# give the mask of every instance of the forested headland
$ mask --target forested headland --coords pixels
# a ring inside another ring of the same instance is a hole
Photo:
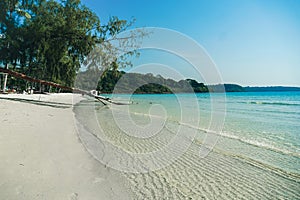
[[[134,73],[127,73],[123,71],[113,70],[108,70],[99,81],[96,89],[102,93],[125,93],[148,94],[157,94],[180,93],[192,93],[223,92],[244,92],[244,87],[234,84],[205,85],[204,83],[200,83],[196,80],[192,79],[181,80],[177,81],[169,78],[165,78],[160,75],[154,75],[150,73],[146,74]],[[84,79],[79,81],[79,83],[88,83]],[[91,77],[90,75],[87,77]],[[93,87],[89,88],[92,89]]]
[[[294,91],[300,91],[300,88],[296,87],[284,87],[280,86],[266,87],[244,87],[237,84],[227,84],[205,85],[204,83],[200,83],[196,80],[192,79],[189,79],[177,81],[169,78],[165,78],[159,75],[154,75],[150,73],[146,74],[132,73],[127,73],[123,71],[118,71],[108,70],[103,78],[100,79],[97,86],[97,90],[103,93],[125,93],[148,94],[158,94],[181,93],[189,93],[193,92],[198,93],[206,93],[210,92],[215,93],[224,92],[265,92]]]

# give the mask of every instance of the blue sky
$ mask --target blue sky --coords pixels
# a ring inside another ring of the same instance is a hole
[[[82,0],[82,3],[86,5],[94,11],[100,18],[104,22],[108,20],[109,16],[117,16],[122,19],[126,19],[130,20],[132,16],[137,20],[133,27],[159,27],[171,29],[182,33],[192,38],[205,48],[208,53],[216,64],[225,83],[237,83],[245,86],[250,85],[285,85],[300,86],[300,1],[298,0],[223,0],[202,0],[135,0]],[[144,58],[152,53],[145,53],[137,63],[142,63],[150,58]],[[190,77],[193,78],[192,71]]]

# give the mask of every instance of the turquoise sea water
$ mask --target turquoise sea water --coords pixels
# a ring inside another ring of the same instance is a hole
[[[244,93],[227,93],[226,97],[222,94],[175,94],[129,95],[107,95],[117,101],[131,101],[130,106],[104,106],[91,100],[82,102],[74,108],[77,120],[90,132],[100,138],[105,136],[105,140],[121,149],[139,154],[156,151],[167,145],[175,136],[177,128],[182,126],[187,136],[191,132],[196,133],[190,148],[180,157],[171,164],[146,174],[125,174],[129,182],[136,199],[146,198],[153,199],[286,199],[300,199],[300,92],[246,92]],[[224,122],[221,132],[214,138],[218,141],[208,156],[204,159],[199,158],[199,149],[207,137],[213,119],[213,113],[221,117],[224,113]],[[90,148],[94,153],[98,151],[101,158],[107,158],[104,164],[117,163],[121,165],[135,166],[135,159],[131,157],[126,157],[113,151],[112,156],[94,143]],[[139,137],[146,135],[139,127],[147,127],[153,116],[167,121],[163,125],[153,123],[149,130],[158,128],[156,134],[148,138]],[[136,135],[128,135],[127,130],[134,131]],[[118,110],[116,115],[113,110]],[[162,161],[169,159],[164,157]],[[97,125],[93,122],[97,121]]]
[[[297,173],[300,177],[300,92],[243,92],[241,93],[227,93],[225,102],[226,112],[224,127],[219,138],[219,142],[216,148],[243,157],[252,159],[261,163],[288,172]],[[164,112],[157,111],[155,115],[167,117],[171,121],[183,121],[188,124],[192,124],[194,128],[201,130],[207,130],[211,121],[211,101],[215,94],[218,98],[218,94],[197,93],[199,94],[179,94],[175,95],[171,94],[131,95],[133,96],[121,95],[113,96],[115,100],[119,100],[129,98],[132,104],[129,109],[131,113],[138,113],[149,114],[149,109],[154,105],[162,105]],[[200,121],[197,128],[194,122],[191,121],[197,118],[195,109],[199,109],[200,117]],[[198,108],[195,108],[195,104],[189,103],[197,98]]]

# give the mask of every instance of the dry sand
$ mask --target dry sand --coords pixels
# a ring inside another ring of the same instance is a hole
[[[79,141],[75,127],[72,109],[72,94],[53,94],[49,95],[0,95],[0,199],[26,199],[30,200],[37,199],[82,199],[86,200],[99,199],[131,199],[129,191],[122,175],[111,169],[106,168],[97,161],[92,158]]]

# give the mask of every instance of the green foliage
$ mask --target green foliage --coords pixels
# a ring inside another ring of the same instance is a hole
[[[0,40],[0,64],[8,67],[32,77],[58,83],[67,86],[73,86],[78,71],[83,61],[87,58],[91,61],[89,56],[92,50],[105,46],[106,51],[102,52],[105,56],[111,58],[100,64],[106,66],[107,70],[112,66],[115,70],[121,64],[114,56],[108,55],[113,51],[110,47],[110,40],[117,39],[113,37],[130,26],[133,22],[128,22],[124,20],[120,20],[116,17],[111,17],[110,21],[106,24],[101,24],[98,16],[85,6],[81,4],[81,0],[0,0],[0,33],[6,36]],[[89,68],[98,63],[95,58],[95,62],[89,63]]]
[[[106,71],[106,73],[101,80],[101,81],[98,82],[97,90],[101,91],[103,93],[112,93],[113,90],[118,81],[122,76],[126,72],[122,72],[115,70],[108,70],[110,71]]]
[[[187,80],[194,90],[194,92],[199,93],[208,92],[208,90],[207,85],[206,87],[203,83],[199,83],[195,80],[191,79],[187,79]]]
[[[150,83],[145,85],[144,85],[135,90],[134,94],[164,94],[173,93],[172,90],[167,87],[163,86],[159,84],[154,83]]]
[[[227,92],[244,92],[245,90],[242,86],[234,84],[224,84],[225,90]]]

